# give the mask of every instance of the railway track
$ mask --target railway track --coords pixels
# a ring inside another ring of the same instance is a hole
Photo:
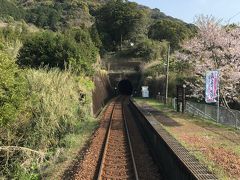
[[[206,167],[201,164],[182,146],[169,134],[162,127],[148,112],[147,110],[142,108],[135,104],[126,97],[120,96],[113,100],[104,113],[103,119],[89,149],[89,153],[85,157],[80,166],[79,171],[73,179],[94,179],[103,180],[114,179],[141,179],[145,180],[178,179],[217,179]]]
[[[107,136],[104,147],[104,150],[99,170],[98,176],[98,180],[113,179],[138,179],[138,174],[134,157],[131,140],[129,134],[129,132],[125,117],[124,115],[123,106],[124,97],[119,97],[116,101],[113,108],[110,123],[108,129]]]

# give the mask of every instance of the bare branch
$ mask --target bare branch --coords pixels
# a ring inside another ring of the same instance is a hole
[[[32,150],[32,149],[24,147],[16,146],[0,146],[0,151],[9,151],[7,152],[12,151],[18,151],[29,152],[39,155],[39,156],[44,157],[45,155],[45,153],[41,151]]]

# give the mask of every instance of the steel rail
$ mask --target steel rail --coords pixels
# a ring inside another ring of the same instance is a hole
[[[99,180],[101,179],[102,169],[103,171],[104,161],[106,156],[107,150],[107,143],[108,145],[110,135],[111,127],[113,119],[112,116],[113,118],[113,114],[116,103],[116,100],[115,100],[112,111],[110,117],[110,121],[108,127],[107,134],[104,144],[104,148],[102,157],[100,166],[97,179]]]
[[[127,135],[128,142],[130,151],[131,153],[131,157],[133,165],[135,178],[137,180],[139,180],[137,169],[135,160],[132,146],[131,139],[129,133],[127,122],[126,117],[125,119],[124,107],[122,102],[122,113],[124,121],[126,131]]]
[[[101,180],[103,178],[101,178],[103,171],[104,164],[105,162],[105,158],[107,157],[106,153],[107,154],[108,145],[110,137],[112,124],[113,124],[113,116],[117,101],[116,103],[114,104],[110,118],[109,126],[108,127],[106,139],[104,145],[103,155],[102,155],[100,167],[98,173],[97,180]],[[131,138],[130,137],[128,128],[124,112],[123,106],[123,102],[121,102],[121,104],[122,108],[121,108],[123,120],[125,131],[127,138],[127,140],[129,148],[131,155],[132,162],[133,166],[134,176],[135,176],[135,180],[139,180],[138,175],[138,174],[134,157],[133,150],[131,142]]]

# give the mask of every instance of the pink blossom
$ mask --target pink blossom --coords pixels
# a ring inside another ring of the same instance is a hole
[[[222,26],[219,21],[212,17],[206,16],[208,17],[200,16],[196,22],[196,24],[198,27],[198,31],[197,35],[193,38],[187,41],[182,44],[183,52],[178,52],[174,55],[178,61],[184,62],[188,62],[193,65],[193,69],[197,78],[204,78],[206,71],[219,69],[221,76],[221,91],[223,95],[230,99],[236,98],[237,96],[240,101],[240,95],[239,97],[240,89],[239,85],[240,77],[240,27],[230,28]],[[194,94],[197,95],[198,93],[202,94],[203,88],[198,87],[204,87],[204,81],[201,80],[191,85],[195,90]]]

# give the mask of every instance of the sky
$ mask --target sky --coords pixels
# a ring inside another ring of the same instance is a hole
[[[157,8],[159,9],[167,15],[180,19],[188,23],[193,23],[197,16],[202,15],[211,15],[218,19],[221,19],[223,24],[234,23],[240,23],[240,0],[129,0],[136,2],[140,4],[145,5],[151,8]]]

